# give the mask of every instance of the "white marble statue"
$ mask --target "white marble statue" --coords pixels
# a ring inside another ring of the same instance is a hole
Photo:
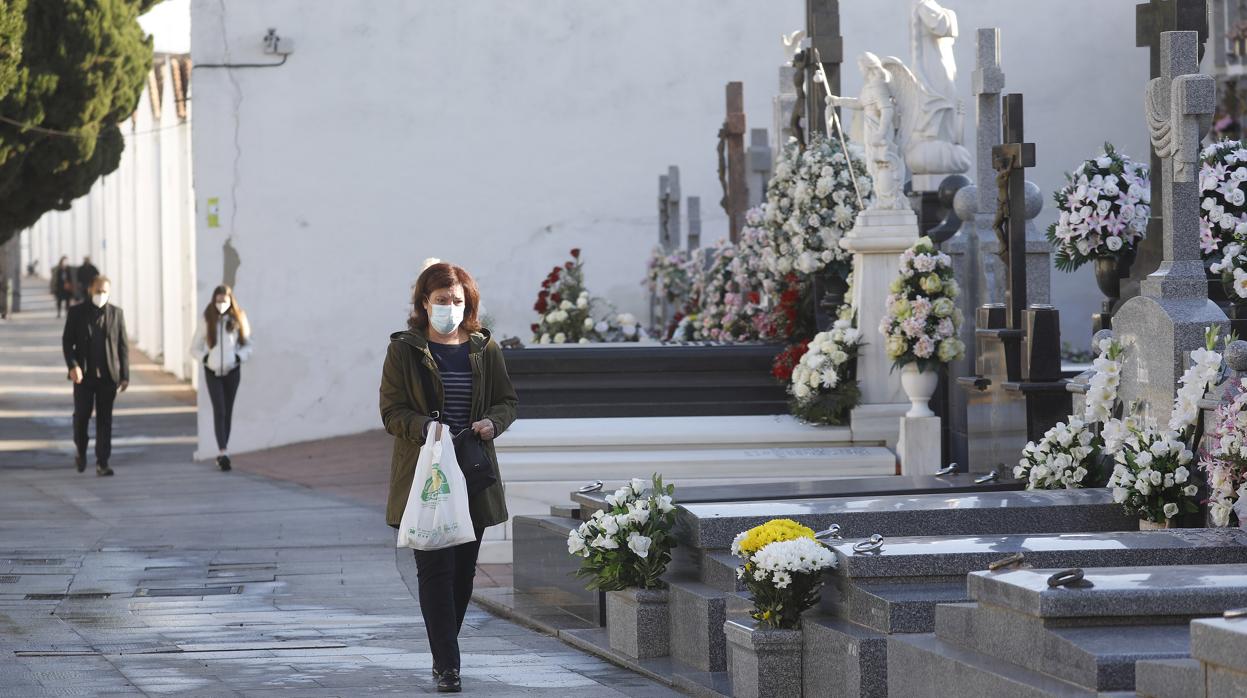
[[[954,11],[943,7],[935,0],[915,0],[911,16],[910,38],[911,42],[911,58],[915,73],[932,93],[943,96],[955,102],[957,98],[955,89],[956,69],[953,46],[958,35],[957,15]]]
[[[897,210],[909,208],[909,203],[901,193],[905,167],[899,154],[897,106],[890,87],[892,76],[877,55],[867,51],[858,58],[858,66],[864,76],[864,83],[860,96],[856,98],[827,95],[828,135],[834,137],[838,126],[835,122],[835,106],[859,112],[859,116],[853,120],[855,128],[854,140],[864,147],[867,167],[874,185],[874,199],[869,208],[879,210]]]
[[[914,175],[954,174],[968,171],[973,163],[971,155],[960,142],[959,134],[960,114],[956,103],[944,96],[929,91],[924,83],[898,58],[888,57],[881,62],[891,75],[891,91],[900,116],[899,141],[906,165]]]
[[[785,65],[792,66],[795,54],[801,47],[801,43],[805,36],[804,30],[796,30],[790,34],[786,34],[781,36],[784,48],[785,56]]]

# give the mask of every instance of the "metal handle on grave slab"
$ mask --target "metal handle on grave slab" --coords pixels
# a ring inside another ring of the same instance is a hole
[[[1241,608],[1226,610],[1223,614],[1224,619],[1242,619],[1247,618],[1247,607]]]
[[[974,480],[974,484],[983,484],[995,481],[999,479],[999,472],[994,471],[979,477]]]
[[[828,540],[842,540],[842,537],[840,533],[841,527],[839,524],[831,524],[827,529],[815,533],[815,540],[826,545]]]
[[[1003,568],[1017,565],[1021,565],[1024,561],[1024,555],[1021,553],[1015,553],[1003,558],[990,563],[988,566],[989,571],[996,571]]]
[[[1055,588],[1065,586],[1069,586],[1084,580],[1084,571],[1080,568],[1072,568],[1055,573],[1047,579],[1047,585],[1051,588]]]
[[[853,549],[855,553],[862,553],[879,551],[883,548],[884,542],[884,537],[880,534],[873,534],[868,540],[859,542],[853,545]]]
[[[952,463],[947,466],[936,471],[934,475],[939,476],[955,473],[958,466],[958,463]]]
[[[597,480],[578,489],[578,493],[585,494],[602,490],[603,488],[603,481]]]

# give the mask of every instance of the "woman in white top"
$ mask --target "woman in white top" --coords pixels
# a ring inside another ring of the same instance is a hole
[[[192,356],[204,365],[205,381],[213,408],[215,433],[219,451],[217,463],[221,470],[228,471],[232,468],[227,450],[234,403],[240,380],[241,365],[250,358],[252,347],[250,328],[246,315],[238,305],[231,288],[221,284],[214,290],[212,300],[205,309],[192,343]]]

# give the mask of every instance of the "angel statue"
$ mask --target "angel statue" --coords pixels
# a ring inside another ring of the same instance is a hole
[[[909,208],[909,202],[901,195],[904,167],[898,148],[897,115],[890,86],[891,76],[877,55],[866,51],[858,58],[858,66],[864,76],[864,85],[858,98],[826,95],[828,120],[835,120],[834,108],[841,107],[860,112],[860,117],[854,119],[855,134],[853,139],[865,148],[866,166],[874,185],[874,199],[870,209],[897,210]],[[832,134],[835,124],[828,123],[828,135]]]

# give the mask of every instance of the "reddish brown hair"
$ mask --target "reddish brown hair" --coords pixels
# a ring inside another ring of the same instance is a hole
[[[429,319],[423,303],[436,291],[458,285],[462,286],[464,298],[464,317],[461,327],[473,333],[481,329],[478,313],[480,302],[479,291],[475,281],[465,269],[452,264],[442,262],[431,265],[422,272],[415,285],[412,298],[413,310],[408,321],[409,328],[414,331],[425,331],[429,325]]]

